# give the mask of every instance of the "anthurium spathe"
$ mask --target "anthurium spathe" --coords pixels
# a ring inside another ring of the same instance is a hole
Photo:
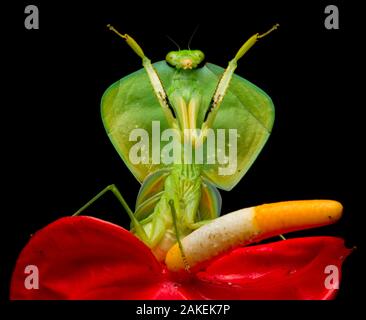
[[[35,234],[20,254],[12,277],[10,299],[19,299],[332,299],[338,290],[326,287],[324,283],[326,276],[324,270],[327,265],[334,265],[341,271],[341,265],[350,250],[345,248],[342,239],[333,237],[313,237],[282,240],[268,244],[263,244],[236,248],[208,261],[205,265],[190,272],[183,271],[177,272],[169,271],[164,263],[159,262],[148,247],[131,233],[120,226],[98,219],[86,216],[62,218],[47,226]],[[25,285],[26,274],[24,269],[29,265],[35,265],[38,269],[39,284],[38,289],[27,289]]]

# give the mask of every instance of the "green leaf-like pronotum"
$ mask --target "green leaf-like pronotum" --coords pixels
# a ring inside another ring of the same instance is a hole
[[[102,116],[106,130],[114,146],[128,167],[138,180],[142,182],[148,174],[152,173],[167,166],[162,163],[154,165],[151,151],[158,146],[153,146],[152,135],[153,121],[160,122],[159,134],[170,127],[156,98],[145,70],[142,69],[114,83],[104,94],[102,102]],[[216,186],[225,190],[230,190],[237,184],[249,168],[264,145],[271,131],[274,118],[274,109],[270,97],[253,84],[241,77],[234,75],[229,86],[212,127],[214,129],[237,129],[237,170],[231,175],[218,175],[218,161],[214,164],[204,164],[202,171]],[[169,97],[169,92],[175,93],[180,86],[184,86],[187,95],[200,94],[200,103],[198,107],[197,128],[201,128],[218,82],[224,71],[221,67],[208,63],[201,68],[190,70],[179,70],[168,65],[164,60],[153,65],[158,74]],[[149,142],[146,163],[133,164],[129,159],[129,152],[137,141],[129,141],[130,133],[137,128],[143,128],[148,132]],[[168,142],[161,141],[159,135],[160,151]]]
[[[238,61],[257,40],[275,29],[277,25],[268,32],[252,36],[241,48],[225,69],[213,64],[207,63],[201,66],[205,54],[199,50],[181,50],[168,53],[166,60],[152,64],[138,44],[128,35],[123,35],[109,25],[111,30],[120,35],[142,60],[144,68],[121,79],[108,88],[103,97],[101,112],[104,125],[110,139],[123,160],[139,182],[143,183],[137,199],[132,230],[152,248],[157,256],[163,255],[176,240],[219,215],[221,207],[221,199],[216,187],[226,190],[232,189],[240,180],[254,161],[270,135],[274,118],[274,108],[270,97],[253,84],[241,77],[234,74]]]
[[[258,155],[270,135],[274,120],[274,107],[271,99],[267,94],[253,84],[241,77],[234,74],[212,127],[215,129],[237,129],[237,168],[233,174],[223,175],[218,175],[218,164],[213,165],[209,164],[204,165],[203,173],[220,188],[226,190],[232,189],[241,179],[250,167]],[[224,71],[224,69],[216,65],[208,63],[205,67],[212,72],[212,80],[218,81]],[[225,145],[226,150],[230,148],[225,143]]]
[[[121,79],[108,88],[102,99],[102,119],[107,132],[113,144],[123,160],[139,182],[142,182],[148,174],[152,173],[164,167],[162,164],[154,164],[151,157],[153,148],[152,133],[152,121],[155,121],[160,126],[159,133],[170,127],[165,118],[164,114],[154,93],[147,74],[145,70],[142,69]],[[141,128],[147,131],[149,140],[146,149],[147,154],[144,163],[136,164],[131,163],[129,156],[130,150],[136,145],[136,141],[130,141],[130,135],[133,130]],[[174,73],[171,67],[167,66],[166,62],[161,62],[154,65],[161,79],[171,80]],[[161,143],[162,148],[166,143]]]

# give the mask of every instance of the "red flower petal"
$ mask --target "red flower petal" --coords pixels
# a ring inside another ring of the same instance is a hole
[[[208,265],[205,270],[197,274],[197,278],[201,280],[194,287],[195,295],[200,294],[201,298],[210,299],[312,299],[333,299],[338,289],[328,289],[324,282],[331,273],[325,272],[325,268],[331,265],[337,267],[340,282],[341,264],[351,251],[344,247],[344,242],[341,238],[329,237],[309,237],[291,239],[272,243],[239,248],[217,259]]]
[[[269,244],[238,248],[227,254],[208,263],[205,269],[189,277],[180,278],[180,274],[172,274],[156,260],[148,247],[126,230],[116,225],[97,219],[83,216],[63,218],[49,225],[35,234],[20,255],[15,268],[11,285],[11,299],[328,299],[333,297],[336,290],[325,289],[324,282],[327,275],[323,272],[327,265],[334,265],[340,268],[342,262],[350,251],[344,247],[342,239],[328,237],[318,237],[287,240]],[[24,272],[27,265],[37,265],[39,272],[39,289],[26,289],[24,282],[28,275]]]
[[[116,225],[95,218],[82,216],[84,217],[69,217],[60,219],[37,232],[20,254],[13,274],[11,286],[11,299],[148,299],[154,297],[157,291],[157,281],[161,274],[161,266],[152,254],[149,248],[128,231]],[[34,265],[38,267],[39,273],[39,289],[26,289],[24,283],[27,276],[24,271],[27,265]]]

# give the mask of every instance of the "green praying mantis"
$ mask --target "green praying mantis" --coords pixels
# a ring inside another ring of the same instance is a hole
[[[276,29],[278,24],[263,34],[255,34],[244,43],[225,69],[210,63],[202,64],[205,54],[199,50],[182,50],[169,52],[165,60],[152,64],[135,40],[127,34],[122,34],[108,24],[109,29],[125,40],[128,45],[142,60],[143,69],[124,77],[109,87],[104,94],[101,103],[101,114],[104,126],[109,137],[115,148],[129,169],[141,184],[133,213],[115,185],[108,186],[77,211],[74,215],[78,215],[109,190],[115,195],[127,212],[131,220],[131,231],[148,246],[159,260],[163,260],[168,250],[182,238],[219,216],[221,209],[221,196],[217,189],[230,190],[240,181],[256,158],[270,135],[274,120],[274,107],[270,97],[260,89],[248,81],[234,73],[239,60],[257,41]],[[235,151],[231,154],[231,147]]]

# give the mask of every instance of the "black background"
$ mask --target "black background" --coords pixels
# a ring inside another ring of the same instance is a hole
[[[256,84],[271,96],[276,108],[276,119],[272,135],[259,157],[242,181],[231,192],[222,192],[224,213],[262,203],[296,199],[334,199],[342,202],[345,208],[343,219],[336,225],[294,234],[288,236],[313,235],[332,235],[344,237],[349,247],[357,246],[357,250],[345,261],[338,301],[351,302],[359,297],[358,290],[364,280],[361,272],[362,238],[362,181],[361,163],[363,94],[357,77],[360,73],[358,41],[360,24],[358,8],[350,3],[334,1],[340,12],[340,30],[328,30],[324,28],[324,8],[328,3],[319,2],[290,4],[285,1],[251,1],[212,3],[202,4],[198,2],[127,2],[96,1],[96,4],[84,3],[37,1],[40,12],[40,30],[28,30],[24,28],[24,7],[31,3],[23,2],[3,10],[9,21],[3,28],[3,90],[2,142],[5,147],[2,183],[6,191],[2,193],[2,216],[1,295],[6,301],[11,273],[18,255],[32,233],[58,218],[70,215],[106,185],[115,182],[130,205],[134,205],[139,185],[117,154],[105,133],[100,117],[100,98],[109,85],[141,67],[141,62],[123,41],[105,28],[109,22],[122,32],[128,33],[136,39],[153,62],[163,60],[167,52],[176,48],[165,36],[170,36],[184,48],[194,29],[199,25],[191,46],[205,52],[206,60],[224,67],[245,40],[254,33],[265,31],[275,23],[280,23],[280,29],[259,42],[240,62],[236,73]],[[86,212],[128,227],[128,217],[110,194]]]

